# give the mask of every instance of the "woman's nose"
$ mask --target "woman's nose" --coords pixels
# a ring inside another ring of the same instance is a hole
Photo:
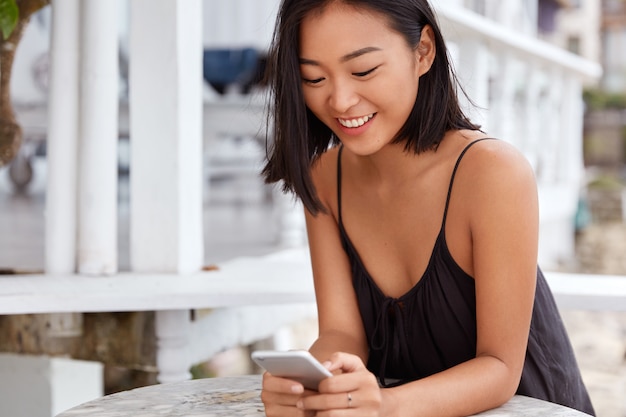
[[[349,83],[336,83],[330,88],[332,88],[329,99],[329,104],[334,111],[338,113],[344,113],[359,102],[359,96],[353,86]]]

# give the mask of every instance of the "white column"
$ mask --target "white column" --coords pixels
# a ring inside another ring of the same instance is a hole
[[[489,84],[489,52],[487,46],[479,40],[475,39],[467,39],[458,42],[458,61],[454,64],[461,83],[463,87],[477,107],[470,106],[461,94],[460,101],[472,121],[482,126],[484,130],[488,130]]]
[[[202,176],[202,9],[200,0],[132,0],[131,4],[130,41],[130,66],[131,222],[131,266],[134,271],[191,273],[199,270],[203,264]],[[166,311],[157,313],[157,365],[160,371],[159,381],[163,382],[188,378],[189,318],[186,311]]]
[[[565,77],[563,90],[561,118],[561,122],[563,141],[560,149],[565,151],[559,154],[562,161],[563,170],[559,176],[559,180],[578,191],[582,181],[584,167],[583,152],[583,131],[584,109],[582,86],[581,80],[571,74]]]
[[[203,261],[202,198],[202,84],[201,3],[197,0],[132,0],[131,5],[130,46],[130,79],[131,209],[131,267],[136,271],[188,273],[198,271]]]
[[[516,117],[520,117],[516,112],[514,104],[515,100],[516,86],[519,81],[518,74],[516,70],[516,61],[514,56],[504,50],[499,50],[497,54],[498,68],[494,72],[495,82],[494,101],[491,109],[493,117],[492,133],[502,139],[512,143],[520,149],[522,148],[525,138],[521,138],[518,129],[516,129]]]
[[[548,80],[550,87],[546,101],[546,106],[543,120],[544,126],[543,130],[545,135],[542,143],[543,149],[541,157],[542,162],[541,166],[543,174],[542,175],[543,180],[553,184],[557,183],[560,170],[564,168],[561,164],[562,162],[558,155],[562,152],[561,147],[567,144],[563,135],[562,117],[560,115],[564,105],[563,95],[564,73],[559,67],[553,67],[548,73]]]
[[[118,1],[83,0],[81,17],[82,35],[80,77],[81,85],[81,109],[79,167],[79,191],[78,268],[80,273],[97,275],[115,273],[117,269],[117,151],[118,129],[118,46],[117,25],[119,10]]]
[[[46,221],[45,226],[45,268],[47,273],[74,273],[76,268],[77,170],[77,157],[79,106],[79,85],[78,81],[79,57],[79,0],[53,0],[52,5],[52,19],[50,53],[50,74],[48,108],[47,165]]]
[[[527,82],[524,91],[523,89],[525,110],[523,115],[524,125],[521,133],[524,138],[521,149],[533,167],[536,169],[539,155],[543,151],[541,146],[543,133],[541,129],[540,119],[542,110],[540,97],[542,89],[542,74],[539,67],[533,63],[528,63],[525,69]]]

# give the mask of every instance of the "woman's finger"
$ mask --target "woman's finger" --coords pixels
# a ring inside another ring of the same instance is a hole
[[[302,384],[296,381],[284,378],[274,376],[268,372],[265,372],[263,375],[262,386],[264,391],[265,390],[274,392],[278,392],[286,394],[297,394],[299,395],[304,393],[304,388]]]
[[[355,355],[342,352],[336,352],[331,356],[330,361],[328,368],[331,372],[336,370],[340,370],[344,373],[363,371],[367,369],[360,357]]]

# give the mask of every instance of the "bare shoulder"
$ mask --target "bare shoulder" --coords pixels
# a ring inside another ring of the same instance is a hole
[[[455,187],[457,182],[459,186],[457,191],[461,196],[469,216],[474,219],[488,217],[495,220],[499,215],[521,217],[529,216],[534,217],[538,210],[537,186],[533,169],[526,157],[512,145],[502,140],[484,140],[475,144],[467,151],[459,165]]]
[[[497,186],[500,182],[502,185],[525,184],[534,186],[535,182],[534,172],[532,167],[526,157],[516,148],[511,144],[503,140],[484,140],[475,144],[468,150],[461,163],[458,169],[464,171],[462,177],[470,179],[477,185],[492,185]]]

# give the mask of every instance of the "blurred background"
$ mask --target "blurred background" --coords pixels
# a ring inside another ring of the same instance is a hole
[[[269,255],[290,248],[307,249],[301,207],[276,187],[264,184],[259,175],[272,125],[265,119],[266,89],[262,78],[279,0],[113,1],[105,7],[116,25],[107,27],[108,45],[91,36],[89,9],[78,13],[79,37],[56,33],[54,24],[73,23],[69,15],[54,16],[54,7],[72,10],[76,3],[17,0],[23,20],[16,27],[21,37],[2,37],[2,100],[0,112],[0,286],[4,276],[69,274],[106,275],[163,270],[152,254],[170,250],[167,231],[159,239],[160,204],[151,177],[170,190],[167,178],[175,177],[178,182],[161,202],[167,208],[189,191],[198,214],[191,229],[175,229],[198,255],[166,270],[173,272],[208,269],[240,257]],[[441,0],[433,1],[463,85],[480,108],[467,109],[494,136],[511,142],[526,154],[538,177],[541,209],[540,265],[549,271],[626,276],[626,0]],[[50,358],[99,364],[94,371],[85,371],[83,385],[92,385],[96,396],[158,382],[155,312],[104,312],[61,316],[34,314],[0,316],[0,383],[0,399],[16,403],[10,416],[50,416],[62,410],[45,403],[37,413],[19,411],[24,398],[7,393],[15,380],[29,381]],[[626,417],[626,306],[620,311],[591,311],[583,307],[562,312],[599,417]],[[309,308],[286,314],[272,326],[258,327],[245,340],[225,341],[205,350],[189,371],[197,378],[260,372],[249,361],[249,351],[261,347],[306,349],[316,336],[315,312]],[[71,199],[73,225],[65,233],[96,241],[108,230],[110,245],[106,256],[85,260],[79,247],[70,255],[71,267],[57,267],[51,219],[62,199]],[[105,88],[116,106],[99,108],[99,97],[89,95],[90,64],[97,80],[100,55],[109,57]],[[57,68],[56,82],[77,90],[53,89],[52,66],[70,58],[79,63],[76,77],[64,82]],[[197,171],[169,167],[168,148],[198,159]],[[178,119],[158,119],[143,110],[176,96],[169,109]],[[74,165],[74,184],[82,178],[91,190],[54,181]],[[69,149],[63,129],[71,126],[77,137]],[[101,202],[112,203],[112,212],[88,211]],[[69,396],[61,401],[66,408],[89,398]],[[66,158],[54,154],[56,144],[74,152]],[[73,119],[60,119],[70,106],[79,106]],[[161,145],[162,131],[173,132],[170,145]],[[182,102],[192,95],[198,117]],[[260,317],[252,311],[246,323],[253,329]],[[213,311],[193,311],[197,317],[210,317]],[[194,136],[195,145],[186,149],[188,137]],[[213,326],[227,326],[228,321],[215,320]],[[155,77],[150,91],[143,83]],[[86,10],[98,0],[81,3]],[[168,10],[175,10],[175,18],[167,20]],[[174,81],[166,75],[184,73]],[[80,99],[64,102],[71,93]],[[113,109],[114,123],[105,116]],[[49,395],[49,387],[35,395]],[[224,331],[215,327],[216,339]]]

